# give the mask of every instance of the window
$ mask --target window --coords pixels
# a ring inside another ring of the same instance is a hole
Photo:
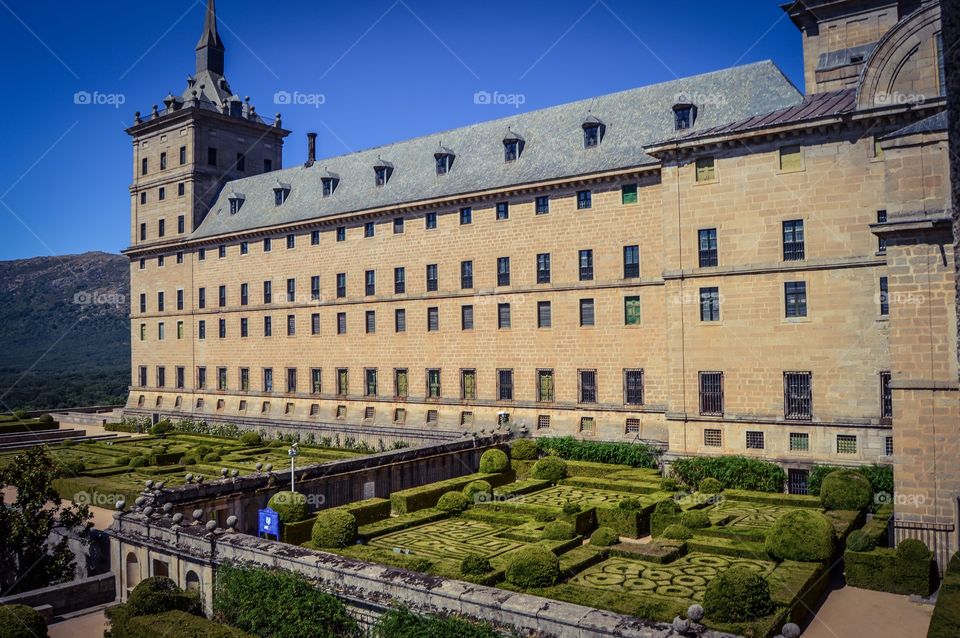
[[[395,309],[395,332],[401,333],[406,331],[406,320],[405,309]]]
[[[437,228],[437,212],[430,212],[425,215],[425,230],[432,230]]]
[[[273,392],[273,368],[263,368],[263,392]]]
[[[702,229],[698,231],[699,243],[699,265],[701,268],[706,267],[713,267],[718,265],[717,232],[715,228],[709,229]]]
[[[511,307],[509,303],[500,303],[498,306],[498,329],[509,329],[511,326]]]
[[[542,253],[537,255],[536,267],[537,271],[537,283],[540,284],[551,283],[551,258],[550,253]]]
[[[436,175],[441,176],[447,174],[452,166],[453,159],[453,155],[448,153],[442,153],[435,155]]]
[[[322,389],[322,368],[311,368],[311,394],[320,394]]]
[[[644,401],[643,388],[643,369],[629,369],[624,371],[624,401],[625,405],[643,405]]]
[[[464,400],[477,400],[477,388],[476,369],[463,369],[461,372],[461,398]]]
[[[434,409],[430,409],[432,410],[427,410],[426,417],[426,425],[436,425],[438,422],[438,411]]]
[[[140,325],[139,336],[140,334],[139,339],[141,341],[145,341],[146,339],[147,326],[145,323],[141,323]]]
[[[158,190],[158,200],[160,201],[164,201],[165,199],[165,187],[159,187]]]
[[[376,315],[375,311],[365,311],[365,330],[367,334],[374,334],[376,331]]]
[[[794,451],[805,452],[809,451],[809,433],[801,433],[791,432],[789,435],[789,450]]]
[[[365,369],[365,385],[364,390],[365,396],[372,397],[376,397],[378,393],[377,390],[377,370],[368,368],[369,369]]]
[[[537,301],[537,327],[542,329],[552,327],[552,307],[550,301]]]
[[[219,325],[219,338],[223,339],[227,337],[226,319],[219,319],[218,323]]]
[[[148,159],[144,157],[141,161],[141,175],[147,175],[148,173]]]
[[[346,334],[347,330],[347,318],[345,312],[338,312],[337,315],[337,334],[339,335]]]
[[[404,230],[404,218],[398,217],[393,219],[393,234],[403,234]]]
[[[473,264],[472,260],[461,261],[460,277],[461,275],[461,289],[472,289],[474,284],[473,275]]]
[[[346,298],[346,273],[337,273],[336,278],[336,298]]]
[[[884,454],[885,456],[892,457],[894,454],[894,445],[892,436],[885,437]]]
[[[311,313],[311,335],[319,335],[321,330],[320,313]]]
[[[271,238],[265,238],[263,241],[263,252],[266,253],[271,252],[272,248],[272,242]]]
[[[159,388],[165,387],[165,367],[158,366],[156,370],[157,386]]]
[[[579,303],[580,315],[580,326],[582,327],[595,325],[594,299],[581,299]]]
[[[509,206],[508,202],[500,202],[496,204],[496,213],[495,220],[505,220],[509,218]]]
[[[893,417],[893,402],[891,381],[892,379],[890,371],[880,372],[880,387],[881,409],[881,422],[890,423]]]
[[[439,330],[439,311],[438,307],[428,307],[427,312],[427,330],[431,332]]]
[[[882,146],[882,141],[880,136],[874,136],[873,141],[873,157],[878,160],[883,160],[884,156],[884,150]]]
[[[380,187],[384,186],[388,180],[388,172],[387,167],[383,166],[376,166],[375,169],[375,186]]]
[[[178,251],[176,254],[176,263],[179,264],[183,264],[184,259],[184,255],[182,251]]]
[[[272,337],[272,317],[266,315],[263,322],[264,328],[264,337]]]
[[[510,285],[510,257],[499,257],[497,260],[497,282],[498,286],[506,286]]]
[[[161,291],[157,293],[157,310],[160,312],[164,311],[164,292]],[[220,305],[224,305],[225,302]]]
[[[805,259],[804,224],[802,220],[783,221],[783,257],[784,261],[788,261],[801,260]]]
[[[248,291],[249,287],[247,283],[242,283],[240,287],[240,305],[244,306],[248,305],[249,298]]]
[[[888,281],[888,277],[884,276],[879,278],[879,298],[880,316],[888,316],[890,312]]]
[[[319,301],[321,297],[320,286],[320,278],[317,274],[311,277],[311,281],[310,285],[311,289],[311,301]]]
[[[640,325],[641,318],[640,305],[640,296],[624,296],[624,321],[626,326],[636,325]]]
[[[182,165],[186,164],[187,158],[187,147],[182,145],[179,149],[179,163]]]
[[[474,309],[472,305],[463,305],[461,308],[461,318],[462,330],[473,330],[474,326]]]
[[[286,201],[289,191],[283,188],[275,188],[274,191],[275,198],[274,205],[277,207],[281,206]]]
[[[764,439],[764,433],[761,431],[746,431],[746,449],[757,449],[761,450],[765,448]]]
[[[158,329],[158,340],[162,342],[165,338],[165,326],[163,322],[159,322],[157,327]],[[221,337],[223,336],[222,334]]]
[[[699,372],[699,390],[700,414],[706,416],[723,416],[724,410],[723,377],[723,372]]]
[[[462,207],[459,212],[460,225],[468,225],[472,224],[472,207]]]
[[[348,386],[348,368],[338,368],[336,371],[337,376],[336,389],[336,396],[347,396],[349,387]]]
[[[510,401],[514,400],[513,370],[505,369],[497,370],[497,397],[499,401]]]
[[[625,423],[625,428],[624,430],[627,435],[633,433],[635,434],[639,433],[640,429],[640,418],[626,418]]]
[[[184,306],[184,293],[183,289],[178,289],[176,292],[176,304],[177,310],[183,310]]]
[[[406,398],[408,395],[408,369],[394,369],[394,395],[398,398]]]
[[[720,304],[719,291],[717,287],[707,287],[699,289],[700,303],[700,320],[705,322],[720,321]]]
[[[549,196],[544,195],[536,197],[535,202],[535,211],[536,215],[542,215],[550,213],[550,201]]]
[[[790,318],[807,317],[807,304],[806,283],[803,281],[799,282],[785,282],[785,311],[786,317]]]
[[[292,278],[288,278],[286,282],[286,301],[292,303],[296,301],[296,280]]]
[[[441,398],[441,371],[438,369],[427,369],[427,398],[432,399],[437,399]]]
[[[837,454],[857,454],[857,439],[856,435],[837,435],[836,440]]]
[[[247,318],[244,317],[240,319],[240,334],[241,338],[247,338],[249,335],[249,326]]]
[[[701,158],[696,160],[696,182],[706,182],[716,180],[715,161],[713,157],[709,157],[707,158]]]
[[[339,180],[337,176],[328,173],[327,176],[321,178],[322,186],[322,197],[326,198],[332,195],[336,189]]]
[[[342,226],[336,229],[336,241],[341,242],[345,241],[346,237],[346,228]]]
[[[394,423],[401,424],[405,423],[406,417],[406,410],[402,408],[398,408],[394,410]]]
[[[624,279],[638,278],[640,276],[639,263],[639,245],[630,245],[623,248],[623,257]]]
[[[240,390],[244,392],[248,392],[250,388],[249,368],[240,368],[239,371],[240,386]]]
[[[346,417],[346,405],[338,405],[335,410],[335,418],[339,420],[344,420]]]
[[[319,245],[320,241],[320,230],[312,230],[311,233],[311,245]]]
[[[595,123],[588,123],[583,125],[584,139],[584,148],[593,148],[599,145],[601,135],[600,132],[600,125]]]
[[[244,241],[240,243],[240,254],[243,255],[247,255],[249,252],[249,243],[245,241]]]
[[[218,258],[221,259],[225,259],[226,257],[226,246],[224,245],[219,245],[218,248]]]
[[[579,403],[586,404],[597,403],[597,375],[596,370],[578,370],[579,380]]]
[[[242,153],[236,153],[236,169],[241,172],[245,171],[245,155]]]
[[[579,281],[588,281],[593,280],[594,276],[593,261],[593,250],[579,250]]]
[[[784,172],[800,171],[803,167],[802,162],[802,153],[801,146],[797,145],[780,147],[779,152],[779,158],[780,170]]]
[[[503,141],[504,145],[504,158],[505,162],[511,162],[517,160],[519,153],[519,139],[506,139]]]
[[[364,238],[371,238],[375,236],[375,226],[374,222],[366,222],[364,225]]]
[[[198,323],[198,339],[203,340],[206,336],[206,325],[205,320],[200,320]]]
[[[693,105],[679,105],[674,108],[675,120],[675,130],[683,130],[691,128],[693,117]]]
[[[141,192],[140,197],[140,203],[141,205],[145,205],[147,200],[147,193],[145,192]],[[141,230],[143,230],[146,224],[142,224],[144,225],[141,225]]]
[[[947,92],[947,82],[945,69],[944,56],[943,35],[942,32],[936,34],[935,38],[936,52],[936,59],[938,75],[939,96],[945,96]]]
[[[537,383],[536,394],[538,402],[555,402],[554,371],[551,369],[539,369],[536,373]]]
[[[175,369],[175,385],[176,389],[184,389],[185,385],[185,368],[182,366],[177,366]]]
[[[206,367],[201,366],[197,368],[197,389],[206,389]]]
[[[296,236],[292,234],[288,234],[286,237],[286,249],[294,249],[296,242]]]
[[[263,282],[263,303],[268,304],[272,303],[272,281],[268,280]]]
[[[592,206],[592,192],[589,190],[582,190],[577,192],[577,210],[590,209]]]
[[[140,313],[146,313],[147,310],[146,305],[146,294],[141,292],[139,299],[139,305]],[[200,308],[203,308],[203,304],[201,302]],[[201,293],[202,293],[203,289],[201,287]],[[203,298],[201,294],[201,300]]]
[[[376,293],[375,274],[375,270],[366,270],[365,273],[365,296],[374,296]]]
[[[182,198],[185,194],[185,184],[181,182],[182,183],[178,183],[178,196]]]
[[[211,166],[217,166],[217,149],[212,147],[208,147],[208,155],[207,164]]]
[[[812,419],[812,372],[784,372],[784,388],[785,418],[790,419]]]
[[[296,368],[287,368],[286,373],[286,393],[296,393],[298,385],[297,382],[297,372]]]
[[[887,210],[877,210],[877,224],[883,224],[887,223]],[[882,253],[886,253],[886,238],[881,235],[878,238],[878,252]]]
[[[550,427],[550,415],[538,415],[537,424],[537,430],[547,429],[551,428]]]
[[[622,205],[630,205],[638,203],[638,195],[637,184],[626,184],[621,186],[621,201]]]
[[[584,433],[593,433],[595,430],[595,417],[580,417],[579,432]]]
[[[405,267],[396,267],[394,270],[394,294],[405,294]]]
[[[721,429],[707,428],[703,431],[704,437],[704,447],[722,447],[722,433]]]
[[[426,290],[429,292],[438,291],[438,268],[436,264],[430,264],[426,266]]]

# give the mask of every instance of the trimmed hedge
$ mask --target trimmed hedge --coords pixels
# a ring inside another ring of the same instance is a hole
[[[578,487],[585,487],[595,489],[601,489],[625,493],[646,495],[661,491],[661,485],[651,482],[640,482],[628,480],[578,476],[574,476],[561,481],[562,484]],[[571,464],[568,462],[567,466],[569,475],[571,469]]]
[[[634,538],[638,538],[650,531],[650,513],[653,509],[653,505],[640,509],[628,509],[620,507],[613,508],[601,507],[596,508],[597,525],[610,528],[620,535]]]
[[[726,489],[723,493],[724,498],[730,500],[754,503],[760,504],[790,507],[809,507],[819,510],[821,507],[821,502],[819,497],[807,495],[798,495],[783,493],[768,493],[745,490],[731,489]]]
[[[316,520],[316,516],[304,520],[292,523],[286,523],[281,526],[280,541],[294,545],[300,545],[312,539],[312,530]]]
[[[300,492],[281,491],[271,496],[268,502],[267,507],[277,512],[280,522],[284,524],[300,522],[310,517],[306,497]]]
[[[711,522],[706,512],[701,510],[690,510],[681,514],[681,524],[690,529],[699,529],[706,528],[711,526]]]
[[[914,594],[926,597],[932,593],[937,578],[936,565],[930,552],[924,558],[914,559],[898,556],[897,550],[890,548],[878,548],[867,552],[859,552],[848,549],[844,554],[845,574],[848,585],[866,589],[906,595]]]
[[[478,480],[470,483],[462,489],[462,493],[471,503],[475,501],[478,494],[486,495],[486,500],[489,500],[489,497],[492,493],[493,489],[489,482],[484,480]]]
[[[717,479],[712,477],[708,477],[699,482],[698,491],[704,494],[717,494],[723,490],[723,484]]]
[[[870,483],[874,494],[885,493],[893,495],[894,489],[893,467],[889,465],[870,464],[872,465],[861,465],[854,468],[844,466],[814,465],[811,469],[808,479],[808,494],[819,496],[822,483],[824,478],[834,471],[839,470],[854,470],[864,475]]]
[[[454,513],[466,510],[470,505],[470,500],[461,492],[452,491],[444,494],[439,499],[436,508],[442,511]]]
[[[862,473],[852,470],[838,470],[831,473],[824,478],[820,491],[821,502],[824,508],[830,510],[865,510],[872,504],[873,500],[872,488],[868,480]]]
[[[600,527],[590,536],[590,544],[595,546],[604,547],[608,547],[618,543],[619,541],[619,535],[612,529],[608,527]]]
[[[766,549],[771,555],[779,560],[788,560],[814,562],[828,560],[833,554],[836,539],[833,525],[828,518],[819,512],[805,509],[799,509],[790,511],[778,518],[768,533],[766,541]]]
[[[542,534],[543,540],[570,540],[576,537],[574,526],[570,523],[563,521],[553,521],[545,525]]]
[[[520,460],[534,460],[538,458],[538,444],[532,439],[519,439],[513,442],[510,449],[510,455],[511,459]]]
[[[209,620],[204,617],[189,614],[182,611],[174,610],[155,615],[132,617],[127,624],[128,633],[120,635],[112,629],[110,638],[179,638],[254,638],[254,636],[235,628]]]
[[[927,638],[957,638],[960,634],[960,553],[954,555],[947,566],[939,592],[929,628]]]
[[[481,576],[487,574],[493,570],[489,560],[485,557],[471,554],[461,561],[460,572],[465,575],[472,576]]]
[[[0,435],[25,433],[57,430],[59,426],[54,423],[43,423],[37,422],[35,423],[25,422],[23,423],[13,423],[0,425]]]
[[[846,541],[846,548],[855,552],[869,552],[876,548],[876,543],[875,538],[862,530],[854,530],[848,537]]]
[[[537,439],[538,448],[546,455],[555,455],[568,460],[623,465],[640,468],[657,468],[659,464],[660,452],[656,449],[640,443],[623,443],[592,441],[584,441],[571,437],[550,437]]]
[[[526,494],[544,489],[550,486],[550,482],[537,479],[520,479],[513,483],[499,487],[492,492],[498,496],[513,496]]]
[[[449,514],[434,508],[429,508],[372,523],[358,528],[357,532],[359,537],[367,540],[420,525],[448,518]],[[476,514],[477,510],[471,510],[465,513],[471,515]]]
[[[681,524],[674,524],[667,527],[662,534],[663,538],[674,540],[690,540],[693,536],[692,531],[688,528]]]
[[[720,456],[716,457],[692,457],[678,459],[671,464],[671,473],[690,488],[698,486],[705,478],[716,478],[725,488],[766,492],[782,492],[786,479],[786,473],[779,465],[771,462],[740,456]]]
[[[532,545],[519,550],[513,554],[506,572],[507,581],[524,589],[549,587],[556,584],[560,576],[559,560],[555,554],[544,548],[536,545]]]
[[[403,514],[427,508],[435,507],[441,496],[450,491],[459,491],[472,482],[478,480],[485,480],[495,487],[512,483],[515,477],[514,473],[508,470],[504,472],[491,474],[487,473],[472,474],[457,478],[433,483],[418,487],[394,492],[390,496],[393,514]]]
[[[368,525],[387,518],[390,516],[391,508],[391,504],[388,499],[380,498],[370,498],[353,503],[333,508],[347,512],[353,515],[358,526]]]
[[[317,548],[342,548],[354,543],[357,533],[356,518],[351,514],[342,510],[331,509],[319,513],[312,529],[311,540]]]
[[[502,634],[488,624],[479,624],[454,616],[427,616],[416,614],[405,608],[399,608],[385,613],[377,622],[373,629],[373,638],[501,638]]]
[[[505,472],[510,468],[510,460],[506,453],[498,449],[491,449],[486,451],[481,455],[479,467],[479,473],[494,474]]]
[[[652,536],[661,536],[664,530],[671,525],[679,523],[681,515],[681,508],[674,500],[668,499],[657,503],[650,518],[650,528]]]
[[[155,614],[173,610],[178,610],[193,614],[202,614],[202,605],[197,594],[185,592],[170,578],[159,576],[153,576],[145,579],[136,585],[130,594],[126,604],[132,616],[139,616]]]
[[[894,506],[889,504],[881,507],[873,516],[871,520],[866,523],[860,531],[872,539],[874,547],[883,547],[888,545],[888,531],[890,519],[894,516]]]
[[[744,622],[763,617],[771,613],[774,607],[767,581],[760,575],[744,567],[733,567],[722,572],[708,584],[704,598],[704,608],[709,619],[724,622]]]
[[[42,615],[31,607],[24,605],[2,605],[0,609],[0,638],[47,638],[48,634],[45,621]]]
[[[240,436],[239,441],[244,445],[250,447],[256,447],[262,445],[263,442],[262,437],[257,431],[246,431]]]
[[[552,483],[556,483],[565,478],[567,474],[567,466],[563,459],[553,456],[548,456],[537,461],[534,465],[531,472],[531,477],[535,479],[550,481]]]

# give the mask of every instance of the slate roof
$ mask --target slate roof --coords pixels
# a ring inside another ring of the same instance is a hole
[[[803,103],[803,96],[772,61],[765,61],[675,80],[504,118],[336,157],[318,160],[312,167],[298,166],[229,182],[192,238],[202,238],[351,212],[528,183],[646,165],[658,161],[644,152],[644,145],[672,134],[674,127],[673,105],[681,92],[698,104],[694,132]],[[583,124],[593,114],[606,126],[600,146],[590,149],[583,149]],[[434,153],[440,143],[457,155],[449,174],[436,176]],[[505,163],[503,141],[509,129],[525,141],[518,161]],[[387,185],[378,188],[374,182],[374,165],[378,159],[395,167]],[[334,195],[323,199],[321,177],[327,172],[340,176]],[[276,207],[273,189],[278,180],[292,185],[284,205]],[[238,214],[231,215],[226,193],[244,194],[245,201]]]
[[[943,110],[922,120],[918,121],[885,136],[884,139],[900,137],[917,134],[937,132],[947,130],[948,126],[948,118],[947,111]]]

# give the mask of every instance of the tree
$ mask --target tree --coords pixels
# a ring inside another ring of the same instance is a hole
[[[66,537],[55,543],[47,543],[51,532],[58,529],[76,531],[82,544],[89,544],[92,516],[87,505],[63,506],[60,498],[53,486],[53,480],[59,474],[55,464],[41,447],[36,446],[18,455],[0,473],[0,585],[3,596],[69,581],[73,578],[76,562]],[[16,500],[9,505],[4,502],[3,488],[11,487],[16,490]]]

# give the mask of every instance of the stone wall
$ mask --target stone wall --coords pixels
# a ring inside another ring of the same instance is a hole
[[[111,571],[99,575],[80,579],[44,588],[33,590],[16,595],[0,598],[0,606],[18,604],[32,607],[51,606],[53,616],[59,616],[109,603],[115,600],[116,594],[115,576]]]

